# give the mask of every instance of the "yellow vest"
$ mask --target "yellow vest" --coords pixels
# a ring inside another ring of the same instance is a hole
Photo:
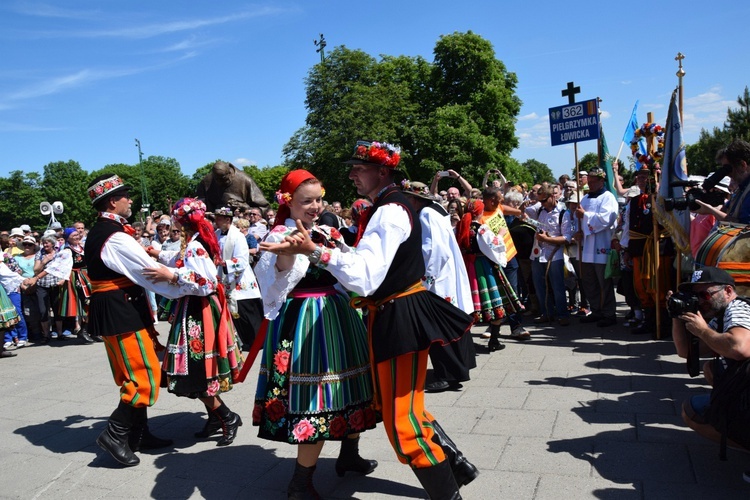
[[[480,222],[487,225],[493,233],[503,238],[503,242],[506,248],[507,261],[509,261],[516,256],[517,252],[506,222],[503,215],[502,211],[499,207],[495,212],[484,212]]]

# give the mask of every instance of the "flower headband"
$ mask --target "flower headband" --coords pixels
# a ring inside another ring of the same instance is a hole
[[[401,151],[400,147],[384,142],[377,142],[357,141],[356,147],[351,159],[347,163],[352,164],[359,160],[377,165],[393,168],[397,167],[400,161],[400,155]]]
[[[200,219],[204,218],[206,210],[206,206],[204,202],[198,199],[192,198],[184,198],[175,204],[172,213],[174,220],[178,221],[181,225],[191,224],[196,222]]]

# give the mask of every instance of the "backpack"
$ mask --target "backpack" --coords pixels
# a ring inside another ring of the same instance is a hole
[[[710,402],[705,414],[705,420],[721,434],[720,447],[720,460],[727,460],[726,454],[727,440],[728,438],[750,450],[750,358],[743,361],[736,361],[728,360],[727,370],[717,379],[711,393]],[[750,297],[736,297],[739,299],[750,305]],[[723,331],[723,315],[719,320],[719,331]]]

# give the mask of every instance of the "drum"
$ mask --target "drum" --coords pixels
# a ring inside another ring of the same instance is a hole
[[[750,226],[737,224],[721,224],[714,232],[710,233],[708,237],[701,245],[696,255],[695,262],[696,269],[705,266],[714,266],[725,270],[734,278],[738,295],[750,295]]]

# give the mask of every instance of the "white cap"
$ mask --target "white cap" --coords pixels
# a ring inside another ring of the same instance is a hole
[[[24,232],[31,232],[31,229],[29,225],[25,224],[24,224],[20,226],[20,229]]]
[[[726,193],[729,193],[729,187],[731,180],[729,176],[726,176],[715,186],[717,190],[718,189]]]
[[[641,193],[640,189],[636,186],[631,186],[626,193],[625,196],[626,199],[632,198],[640,195]]]

